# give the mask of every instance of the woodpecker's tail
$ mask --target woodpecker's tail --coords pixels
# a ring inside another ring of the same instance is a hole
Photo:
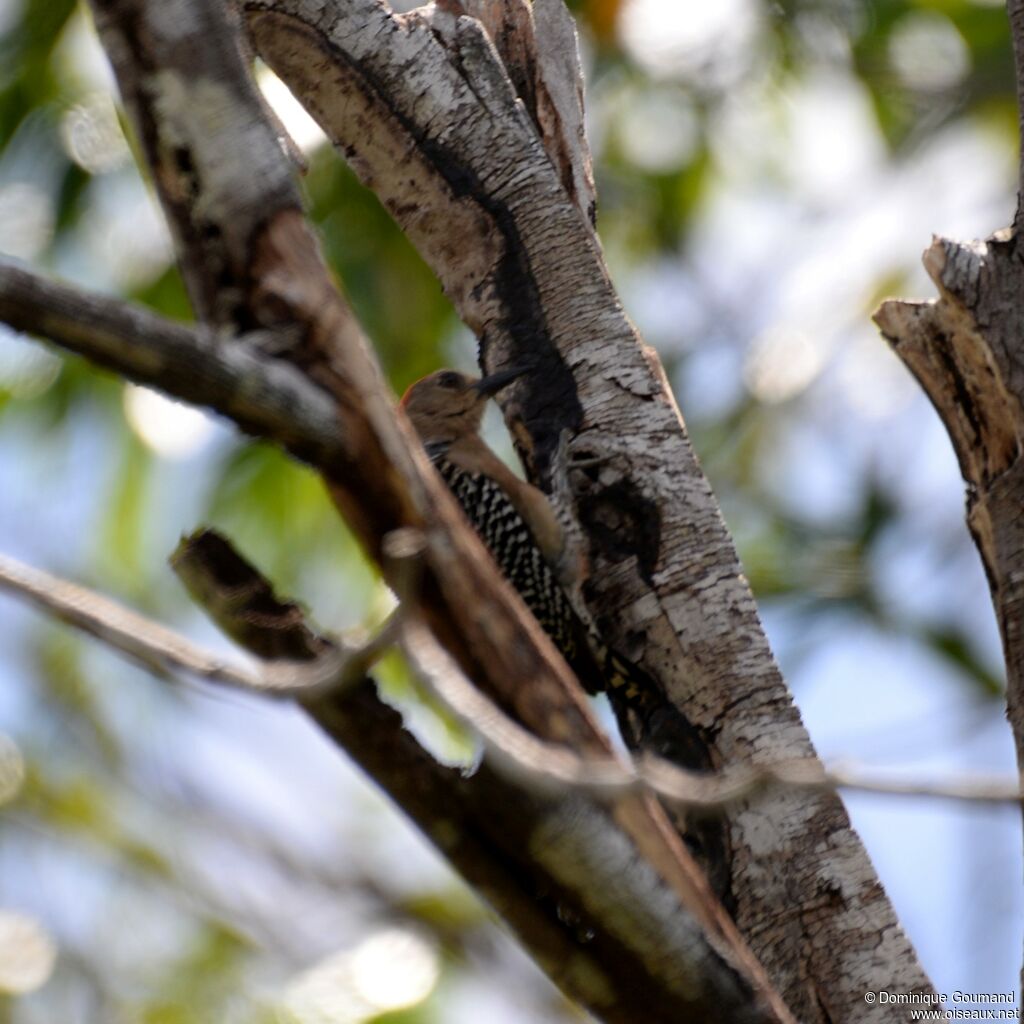
[[[643,706],[655,698],[660,705],[665,699],[664,689],[651,675],[610,648],[602,644],[603,650],[601,660],[603,667],[605,690],[631,706]]]
[[[663,686],[645,670],[606,647],[603,652],[605,688],[627,743],[630,747],[642,746],[691,770],[710,770],[712,766],[709,741],[669,698]]]

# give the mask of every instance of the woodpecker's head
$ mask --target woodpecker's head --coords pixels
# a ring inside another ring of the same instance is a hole
[[[419,380],[409,387],[402,399],[401,404],[424,444],[454,441],[468,434],[475,434],[479,429],[487,400],[526,371],[523,367],[498,372],[479,379],[451,370],[439,370]]]

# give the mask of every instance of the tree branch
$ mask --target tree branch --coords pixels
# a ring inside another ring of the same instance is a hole
[[[516,28],[515,45],[489,37],[480,23],[506,25],[509,17],[496,0],[451,0],[399,16],[371,0],[312,6],[299,0],[242,0],[254,46],[307,107],[366,184],[372,187],[436,273],[463,319],[481,339],[480,364],[487,370],[528,362],[538,369],[508,390],[503,409],[530,477],[551,493],[589,555],[588,605],[606,638],[662,682],[683,719],[704,738],[710,763],[719,766],[813,758],[815,754],[771,655],[734,549],[655,356],[642,347],[615,294],[578,190],[566,188],[565,164],[550,132],[538,127],[535,85],[552,62],[568,62],[561,79],[578,81],[572,48],[531,52],[530,31]],[[807,1022],[885,1019],[888,1010],[861,1002],[865,990],[929,991],[926,979],[838,799],[777,790],[752,813],[741,804],[728,815],[728,888],[735,919],[796,1015]],[[656,749],[689,748],[649,720],[626,723],[625,733]],[[818,911],[822,872],[833,880],[830,915]],[[537,0],[533,17],[564,10],[561,0]]]
[[[46,278],[0,255],[0,319],[13,328],[42,337],[132,381],[157,388],[184,401],[212,409],[229,418],[248,433],[274,441],[303,461],[322,467],[336,463],[345,448],[334,399],[290,363],[264,356],[260,346],[268,341],[265,332],[233,340],[216,337],[210,329],[175,323],[138,306],[107,296],[86,292]]]
[[[928,301],[887,300],[873,316],[882,333],[924,389],[948,431],[967,489],[967,524],[984,566],[1000,630],[1007,669],[1007,716],[1015,738],[1018,767],[1024,772],[1024,515],[1024,320],[1024,276],[1021,271],[1024,212],[1024,151],[1023,147],[1014,228],[998,231],[985,241],[962,243],[934,237],[922,260],[940,298]],[[1024,118],[1024,1],[1010,0],[1008,7],[1017,71],[1019,117]]]
[[[269,128],[239,52],[233,17],[220,2],[198,8],[185,0],[91,0],[102,36],[174,232],[197,313],[210,322],[242,331],[287,328],[297,343],[279,356],[293,358],[335,401],[343,447],[325,471],[332,495],[370,554],[381,561],[383,537],[408,526],[425,533],[423,601],[432,628],[467,672],[532,731],[585,752],[608,754],[611,749],[568,668],[496,569],[430,465],[407,423],[399,416],[352,313],[338,295],[299,207],[283,153]],[[628,1014],[630,986],[623,984],[623,964],[633,969],[632,998],[656,999],[668,1020],[684,1016],[705,998],[700,975],[723,964],[736,998],[755,1019],[788,1020],[786,1011],[654,801],[630,794],[587,818],[595,848],[610,851],[604,869],[635,870],[639,889],[625,875],[619,880],[632,895],[630,914],[651,919],[649,927],[624,928],[608,895],[610,879],[574,881],[563,858],[531,870],[560,873],[561,890],[569,886],[621,956],[621,963],[572,981],[571,995],[602,1010],[611,991],[619,1002],[617,1013]],[[525,833],[511,830],[534,858],[537,844],[547,850],[547,832]],[[345,723],[327,723],[339,740],[351,731]],[[558,917],[557,903],[544,910]]]
[[[1021,340],[1024,323],[1024,279],[1020,271],[1021,235],[1010,229],[997,232],[984,242],[960,243],[936,237],[924,255],[923,264],[939,290],[940,299],[923,302],[892,300],[883,303],[874,317],[882,332],[922,386],[948,430],[968,491],[968,524],[986,571],[1001,629],[1008,674],[1008,712],[1017,742],[1018,762],[1024,766],[1024,636],[1021,625],[1024,606],[1024,526],[1020,513],[1024,500],[1024,347]],[[1024,5],[1011,1],[1010,12],[1016,53],[1024,53]],[[1024,110],[1024,92],[1018,97]]]
[[[1007,715],[1015,740],[1018,768],[1024,771],[1024,518],[1020,512],[1024,506],[1024,346],[1024,278],[1021,274],[1021,235],[1001,231],[986,241],[964,244],[935,238],[923,261],[941,296],[932,302],[886,301],[873,316],[885,337],[924,389],[949,432],[967,488],[967,524],[984,566],[1001,634],[1007,673]]]

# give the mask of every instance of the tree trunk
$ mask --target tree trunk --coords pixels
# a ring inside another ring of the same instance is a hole
[[[193,331],[0,265],[0,317],[173,394],[209,405],[318,467],[351,527],[394,584],[384,538],[408,526],[425,536],[419,606],[435,635],[487,695],[536,735],[590,757],[613,756],[578,685],[462,518],[388,394],[370,348],[328,274],[302,212],[292,173],[246,67],[240,26],[412,239],[479,340],[482,368],[529,364],[503,410],[529,476],[550,495],[590,570],[577,598],[608,640],[660,683],[664,712],[635,721],[620,707],[627,740],[693,768],[692,734],[700,737],[699,764],[721,768],[814,759],[813,748],[770,651],[732,543],[655,354],[643,346],[614,293],[594,229],[595,202],[573,23],[561,0],[450,0],[400,17],[375,0],[243,0],[232,7],[175,0],[91,0],[101,34],[178,246],[178,255],[202,329]],[[825,1022],[891,1020],[888,1006],[865,1003],[866,991],[932,993],[837,795],[778,787],[729,807],[697,864],[687,846],[693,825],[646,794],[619,795],[607,803],[580,793],[546,795],[512,785],[486,766],[467,780],[430,762],[366,683],[343,697],[307,709],[396,800],[491,903],[548,972],[573,997],[606,1021],[735,1020]],[[1014,537],[992,530],[990,550],[1018,551]],[[1006,632],[1020,628],[1010,591]],[[274,340],[273,358],[244,339]]]

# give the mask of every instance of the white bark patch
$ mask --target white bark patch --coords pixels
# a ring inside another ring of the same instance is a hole
[[[281,179],[279,154],[265,145],[268,133],[265,123],[256,118],[247,118],[240,112],[234,92],[222,82],[208,78],[186,81],[177,70],[160,70],[150,77],[154,109],[158,116],[164,144],[187,151],[195,162],[196,187],[192,198],[192,209],[197,220],[231,226],[233,211],[250,211],[268,192],[273,192],[273,183]],[[205,144],[207,139],[224,136],[231,138],[233,144],[216,147]],[[246,153],[246,175],[238,175],[238,153]]]
[[[570,891],[578,891],[578,879],[607,878],[605,887],[590,885],[580,894],[586,910],[630,948],[641,950],[646,967],[687,998],[695,998],[704,981],[701,970],[704,944],[699,926],[689,914],[680,910],[676,896],[622,834],[607,827],[607,819],[582,802],[564,802],[556,814],[548,816],[530,840],[530,855],[545,867]],[[673,950],[687,948],[690,954],[681,958]]]

